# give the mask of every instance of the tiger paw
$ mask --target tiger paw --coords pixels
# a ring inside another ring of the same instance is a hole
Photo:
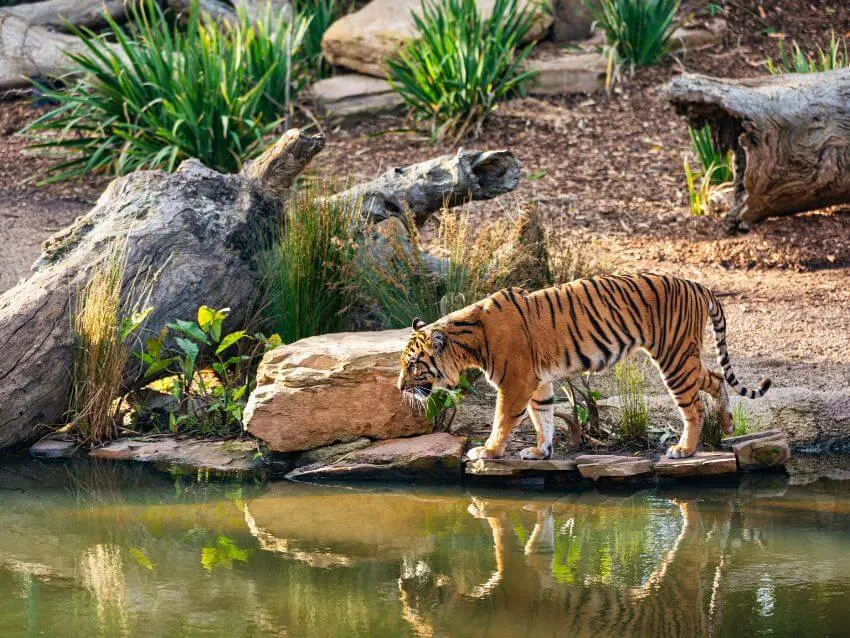
[[[519,455],[522,460],[544,460],[551,457],[551,446],[548,450],[548,452],[541,448],[537,447],[528,447],[520,451]]]
[[[666,454],[667,458],[676,459],[689,457],[693,455],[696,450],[693,448],[689,449],[681,445],[674,445],[669,447]]]
[[[497,454],[492,450],[489,449],[484,446],[479,446],[470,449],[467,453],[467,458],[472,461],[475,461],[479,459],[489,459],[500,458],[502,455]]]

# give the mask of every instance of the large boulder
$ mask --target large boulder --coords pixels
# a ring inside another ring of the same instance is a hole
[[[421,0],[373,0],[360,10],[342,17],[334,23],[325,33],[322,40],[322,46],[325,57],[332,64],[379,77],[386,76],[385,59],[395,53],[417,34],[411,12],[421,12]],[[552,24],[552,17],[538,0],[519,0],[520,7],[530,5],[540,7],[535,19],[535,26],[530,34],[532,38],[539,38]],[[483,15],[489,15],[496,0],[477,0]]]
[[[420,411],[404,402],[396,386],[400,356],[410,335],[409,329],[374,332],[338,333],[307,338],[266,353],[258,369],[256,388],[250,397],[245,412],[245,427],[250,433],[267,442],[272,452],[303,451],[364,436],[373,439],[388,439],[430,432],[433,426],[426,421]]]

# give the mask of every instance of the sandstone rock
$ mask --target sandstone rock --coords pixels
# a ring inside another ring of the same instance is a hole
[[[720,17],[715,17],[682,26],[674,31],[671,37],[673,50],[696,50],[722,43],[728,26],[726,20]]]
[[[611,455],[582,455],[575,458],[580,473],[583,477],[595,480],[602,478],[608,478],[621,479],[651,474],[654,465],[651,460],[638,457]]]
[[[594,52],[582,53],[572,53],[564,51],[560,56],[536,59],[532,58],[528,63],[529,68],[538,71],[538,75],[531,82],[528,88],[529,93],[535,95],[555,95],[581,93],[594,93],[604,89],[607,66],[605,58],[602,54]]]
[[[332,120],[359,121],[376,115],[398,111],[405,102],[392,88],[386,80],[359,74],[343,74],[320,80],[311,86],[311,93],[321,113]]]
[[[784,465],[790,458],[790,447],[786,438],[781,436],[758,438],[733,444],[733,451],[736,457],[739,469],[764,469]]]
[[[735,473],[737,469],[737,464],[735,454],[728,452],[698,452],[692,457],[680,459],[661,458],[655,464],[654,469],[657,476],[664,477],[677,477],[702,476]]]
[[[143,462],[166,465],[169,469],[182,468],[204,470],[219,474],[237,474],[254,473],[262,470],[264,462],[258,451],[257,443],[252,440],[237,440],[215,441],[186,438],[163,437],[148,439],[121,438],[91,450],[89,455],[94,458]]]
[[[721,442],[719,446],[721,449],[729,451],[733,450],[734,446],[738,444],[759,439],[785,437],[780,429],[771,429],[763,431],[737,436],[724,438]]]
[[[310,450],[299,456],[296,462],[295,467],[297,468],[324,463],[329,464],[355,451],[372,445],[373,441],[365,437],[361,437],[350,442],[340,443]]]
[[[465,467],[465,474],[480,477],[524,476],[529,474],[550,473],[571,473],[578,470],[577,461],[569,459],[529,460],[510,458],[502,459],[479,459],[474,462],[468,462]]]
[[[586,0],[552,0],[553,30],[552,34],[554,42],[567,42],[583,40],[590,36],[593,19],[592,11],[588,8]]]
[[[434,433],[422,436],[381,441],[350,453],[330,464],[320,463],[296,469],[287,474],[287,478],[301,480],[354,478],[361,479],[420,479],[424,478],[441,479],[459,479],[462,467],[462,453],[467,439],[444,433]]]
[[[325,57],[332,64],[383,78],[386,72],[385,59],[395,53],[408,41],[414,37],[416,33],[411,11],[420,12],[421,0],[373,0],[360,10],[342,17],[330,26],[323,36],[322,46]],[[531,34],[532,38],[540,37],[552,23],[552,19],[545,9],[537,12],[536,25]],[[478,0],[478,4],[483,13],[488,16],[495,0]],[[521,7],[531,4],[536,0],[520,0]]]
[[[266,353],[258,369],[257,386],[248,401],[245,412],[246,430],[266,442],[272,452],[304,451],[338,442],[350,441],[363,436],[375,439],[386,439],[430,432],[432,427],[417,410],[405,404],[395,385],[399,368],[399,358],[411,333],[408,329],[378,332],[340,333],[311,337]]]
[[[78,441],[72,439],[56,438],[52,436],[39,441],[32,446],[29,451],[30,455],[37,458],[71,458],[80,446]]]

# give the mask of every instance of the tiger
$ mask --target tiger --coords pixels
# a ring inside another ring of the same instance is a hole
[[[667,449],[667,458],[683,458],[693,455],[701,438],[702,418],[700,390],[713,397],[724,430],[731,434],[734,428],[726,384],[742,396],[754,399],[763,396],[772,382],[767,378],[760,379],[757,389],[748,389],[739,382],[731,368],[726,341],[726,321],[722,305],[708,288],[696,282],[665,274],[639,273],[635,275],[599,276],[581,279],[532,292],[512,286],[428,324],[415,317],[411,337],[402,353],[397,388],[408,398],[424,403],[435,389],[456,389],[462,373],[469,368],[481,369],[497,392],[495,419],[485,444],[468,450],[469,460],[501,458],[513,429],[528,415],[535,429],[537,445],[520,451],[521,459],[550,459],[553,452],[555,394],[553,382],[575,373],[604,371],[637,350],[645,351],[654,362],[682,417],[683,430],[678,442]],[[701,362],[703,330],[710,317],[721,373],[711,370]]]

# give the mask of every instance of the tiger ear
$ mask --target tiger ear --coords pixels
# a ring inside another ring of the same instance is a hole
[[[418,331],[423,327],[428,324],[419,317],[415,317],[413,320],[412,325],[413,330]]]
[[[447,338],[444,332],[437,330],[433,330],[428,338],[433,349],[433,354],[439,354],[444,350],[447,344]]]

